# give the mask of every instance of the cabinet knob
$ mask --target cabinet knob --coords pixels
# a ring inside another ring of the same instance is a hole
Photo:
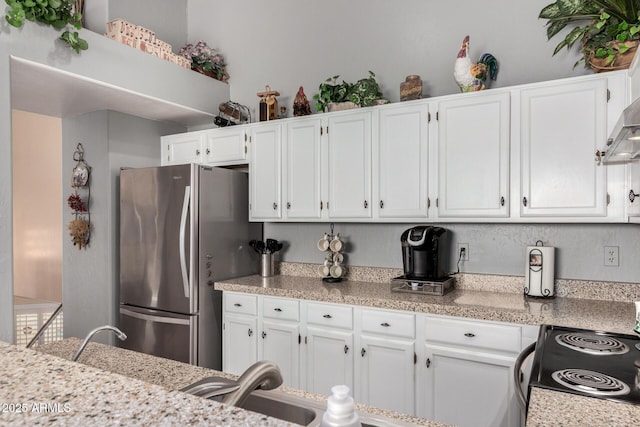
[[[505,199],[502,195],[500,198],[500,205],[503,206],[505,205]]]
[[[427,358],[426,363],[426,367],[429,368],[431,364],[431,362],[429,358]]]
[[[261,335],[263,339],[265,338],[267,334],[265,334],[267,333],[263,331]]]
[[[475,334],[470,332],[466,333],[463,335],[466,337],[471,338],[475,337]]]
[[[209,148],[206,149],[206,153],[208,156],[211,152]]]
[[[390,327],[390,324],[386,322],[384,322],[380,324],[382,325],[380,326],[385,327]]]
[[[381,200],[380,199],[379,205],[381,209],[384,207],[384,202]]]
[[[198,149],[196,149],[196,155],[199,156],[200,154],[200,150]]]
[[[344,348],[344,353],[347,354],[349,350],[349,346],[347,345],[345,345]]]
[[[253,333],[252,329],[248,329],[248,335],[250,338],[253,334]]]
[[[236,307],[240,307],[243,305],[240,303],[234,303],[234,306]]]
[[[632,190],[629,191],[629,195],[628,197],[630,202],[633,203],[636,197],[640,197],[640,194],[635,193],[632,188]]]
[[[274,308],[274,311],[278,312],[282,312],[282,309],[280,308]]]
[[[291,203],[289,202],[288,201],[286,206],[288,210],[289,209],[291,208]]]
[[[527,204],[527,198],[525,197],[523,197],[522,203],[523,201],[523,206],[525,206],[526,208]]]
[[[366,352],[366,351],[363,347],[361,350],[361,356],[364,357]]]
[[[364,208],[367,209],[368,207],[368,203],[366,199],[364,202]]]
[[[322,316],[327,319],[331,319],[333,317],[329,314],[326,314]]]

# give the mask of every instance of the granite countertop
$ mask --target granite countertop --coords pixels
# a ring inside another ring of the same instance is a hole
[[[175,391],[200,380],[212,376],[218,376],[236,380],[234,375],[163,358],[93,342],[89,343],[76,363],[68,361],[75,353],[83,341],[77,338],[68,338],[64,340],[37,346],[36,350],[49,359],[53,358],[64,365],[72,364],[82,366],[86,365],[86,369],[99,370],[103,375],[116,377],[124,384],[130,380],[135,387],[145,389],[144,383],[153,389],[159,389],[169,394],[192,397]],[[255,414],[202,399],[196,398],[205,402],[210,402],[215,405],[214,410],[219,411],[223,408],[223,413],[210,418],[210,422],[216,425],[253,425],[278,426],[291,425],[282,421]],[[444,427],[444,424],[438,423],[364,405],[357,404],[358,410],[363,414],[390,418],[410,425],[432,427]],[[325,406],[326,396],[308,393],[298,390],[282,386],[277,390],[302,398],[312,400]],[[114,397],[112,397],[101,407],[110,407]],[[83,412],[83,416],[90,416],[85,413],[85,404],[77,412]],[[169,424],[183,424],[176,419],[171,419]],[[0,401],[5,401],[5,396],[0,391]],[[243,418],[234,412],[245,413]],[[34,401],[35,397],[31,396],[28,401]],[[232,413],[235,418],[229,417],[228,412]],[[0,355],[4,348],[0,347]],[[103,417],[104,422],[110,420]]]
[[[193,426],[230,425],[287,426],[292,424],[183,393],[172,391],[162,386],[112,373],[107,371],[40,352],[0,342],[0,425],[44,425],[85,426],[123,425]],[[82,342],[76,339],[74,349]],[[94,356],[97,349],[91,344]]]
[[[634,299],[639,300],[640,284],[606,284],[593,282],[563,281],[559,289],[556,281],[556,292],[564,296],[551,299],[538,299],[526,298],[521,292],[513,291],[513,280],[496,277],[473,279],[483,281],[479,286],[469,286],[466,282],[443,296],[420,295],[392,292],[389,281],[359,280],[363,275],[354,275],[356,279],[333,284],[324,283],[319,277],[285,274],[264,278],[257,275],[222,281],[215,284],[215,289],[309,300],[424,313],[537,326],[547,324],[630,334],[633,328],[635,315]],[[640,406],[552,391],[533,387],[530,398],[526,427],[557,426],[625,426],[640,425]],[[509,286],[492,282],[503,280],[509,282]],[[521,283],[516,279],[515,288],[522,289]]]
[[[635,307],[631,302],[568,298],[539,299],[527,298],[520,293],[458,289],[453,290],[443,296],[418,295],[406,293],[392,292],[390,283],[350,280],[332,284],[322,282],[321,278],[300,276],[278,275],[266,278],[256,275],[215,282],[215,290],[232,291],[319,301],[451,316],[529,325],[553,324],[555,325],[624,333],[630,333],[634,325]]]

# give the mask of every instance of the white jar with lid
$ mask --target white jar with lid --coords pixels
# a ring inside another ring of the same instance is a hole
[[[349,394],[350,388],[345,385],[337,385],[331,388],[332,395],[328,398],[327,405],[327,409],[322,418],[321,427],[361,427],[361,422],[355,408],[354,400]]]

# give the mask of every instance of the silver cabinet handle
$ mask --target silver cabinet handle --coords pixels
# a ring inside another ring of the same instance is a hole
[[[185,186],[184,196],[179,228],[179,256],[182,280],[185,298],[189,298],[189,288],[190,286],[187,268],[186,252],[185,249],[187,218],[190,202],[190,186]]]
[[[463,335],[466,337],[471,338],[475,337],[475,334],[470,332],[466,333]]]

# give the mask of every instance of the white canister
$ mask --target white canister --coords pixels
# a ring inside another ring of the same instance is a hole
[[[524,292],[526,296],[537,297],[554,297],[554,274],[555,252],[555,247],[543,246],[542,241],[538,241],[535,246],[528,246],[526,250],[525,285]]]

